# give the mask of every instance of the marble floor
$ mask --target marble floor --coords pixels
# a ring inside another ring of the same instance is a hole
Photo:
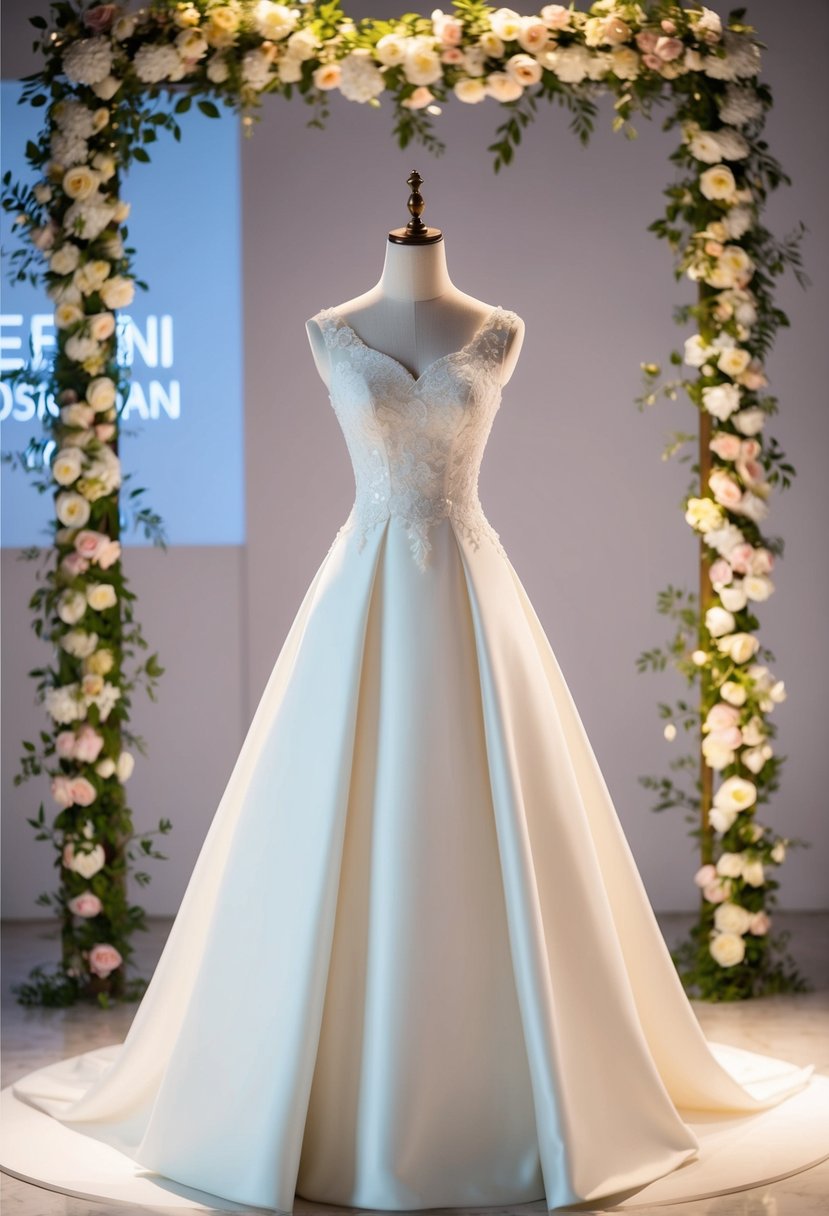
[[[778,913],[777,925],[791,932],[790,948],[800,967],[815,988],[811,993],[773,997],[730,1005],[693,1004],[708,1038],[786,1059],[797,1064],[814,1063],[817,1071],[829,1076],[829,912]],[[57,947],[44,922],[18,921],[2,925],[2,1054],[0,1058],[0,1083],[4,1088],[25,1073],[52,1061],[124,1039],[136,1006],[110,1009],[26,1010],[17,1005],[10,987],[26,976],[32,964],[54,958]],[[679,1216],[829,1216],[829,1164],[829,1160],[779,1182],[702,1201],[639,1209],[637,1216],[671,1212]],[[74,1199],[0,1174],[0,1200],[4,1216],[135,1216],[135,1206]],[[168,919],[150,920],[150,932],[139,936],[136,962],[142,974],[149,976],[162,948],[171,923]],[[666,940],[671,944],[685,932],[689,918],[677,913],[658,917]],[[310,1216],[354,1210],[320,1205],[297,1199],[294,1211]],[[484,1208],[486,1216],[499,1216],[503,1212],[545,1212],[543,1202],[509,1208]],[[453,1209],[450,1216],[464,1216],[460,1209]]]

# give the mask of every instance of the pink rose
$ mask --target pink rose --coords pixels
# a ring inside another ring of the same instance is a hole
[[[761,547],[753,551],[751,562],[751,572],[756,575],[771,573],[774,563],[774,556],[767,548]]]
[[[464,53],[457,47],[448,47],[441,53],[441,61],[445,63],[459,63],[464,61]]]
[[[754,553],[754,548],[747,542],[735,546],[731,551],[728,559],[732,568],[736,573],[743,574],[749,573]]]
[[[760,910],[752,916],[749,926],[749,932],[755,935],[762,935],[767,933],[771,923],[770,917],[764,910]]]
[[[102,546],[97,559],[98,564],[101,569],[107,569],[115,563],[121,556],[121,546],[120,541],[109,539],[106,544]]]
[[[90,971],[101,978],[105,978],[122,964],[122,957],[115,947],[106,943],[96,943],[88,952],[88,963]]]
[[[705,723],[709,730],[718,732],[726,730],[738,724],[740,715],[738,708],[725,703],[716,703],[709,711]]]
[[[649,69],[657,71],[661,69],[663,62],[656,53],[648,52],[642,54],[642,62]]]
[[[729,728],[720,730],[712,730],[708,737],[716,742],[722,749],[735,750],[742,745],[742,732],[738,726],[734,726]],[[731,708],[726,706],[722,708]]]
[[[73,804],[74,798],[71,778],[65,775],[56,775],[51,782],[51,792],[53,797],[58,804],[63,807],[67,807]]]
[[[458,20],[443,13],[439,18],[434,20],[433,25],[435,36],[446,46],[456,46],[460,43],[462,36],[462,25]]]
[[[671,61],[677,58],[683,53],[684,49],[682,41],[674,37],[664,37],[658,37],[654,50],[657,55],[665,62]]]
[[[716,880],[717,874],[715,866],[711,864],[705,864],[696,873],[694,877],[694,883],[700,887],[705,887]]]
[[[742,500],[742,489],[726,471],[716,469],[709,476],[709,484],[716,501],[724,506],[733,508]]]
[[[704,252],[708,255],[714,257],[718,257],[723,253],[724,247],[722,243],[713,239],[711,240],[707,240],[704,245]]]
[[[663,19],[661,22],[661,27],[665,34],[672,35],[676,33],[676,25],[674,21],[669,19]]]
[[[94,33],[103,34],[109,30],[118,12],[118,7],[113,4],[96,5],[88,10],[83,14],[82,20],[85,27]]]
[[[724,901],[728,898],[728,893],[719,878],[703,887],[703,893],[704,897],[708,902],[717,903]]]
[[[741,454],[741,441],[739,436],[723,431],[718,431],[710,441],[709,446],[722,460],[733,461]]]
[[[761,448],[760,442],[755,437],[741,440],[741,456],[746,459],[754,459],[759,455]]]
[[[636,34],[635,39],[637,46],[642,52],[649,53],[653,52],[656,46],[658,39],[658,35],[651,31],[643,30]]]
[[[103,737],[88,723],[82,726],[77,735],[75,753],[75,758],[86,763],[94,763],[104,745]]]
[[[730,565],[724,558],[718,558],[710,568],[709,575],[712,585],[727,585],[732,581],[733,573]]]
[[[75,552],[68,555],[61,560],[61,567],[71,579],[83,573],[88,569],[89,563],[86,558]]]
[[[755,486],[764,482],[764,470],[759,461],[752,459],[746,459],[741,454],[740,458],[736,461],[736,467],[739,474],[745,483],[749,486]]]
[[[82,529],[77,533],[74,543],[77,552],[90,561],[95,561],[101,549],[109,539],[105,534],[90,529]]]
[[[82,917],[88,918],[98,916],[102,910],[103,906],[101,901],[97,895],[90,891],[86,891],[75,897],[68,902],[67,907],[72,914]]]
[[[760,389],[766,386],[768,382],[761,365],[753,361],[738,377],[738,382],[750,390],[755,391]]]
[[[75,735],[73,731],[66,730],[59,733],[56,738],[56,750],[59,757],[65,759],[70,759],[74,757]]]
[[[94,428],[97,438],[103,442],[109,441],[114,437],[115,431],[115,423],[98,423]]]
[[[95,800],[97,796],[95,788],[87,778],[81,777],[77,777],[72,780],[71,785],[72,801],[78,805],[83,806],[90,806]]]

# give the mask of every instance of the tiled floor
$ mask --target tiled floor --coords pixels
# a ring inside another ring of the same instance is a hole
[[[802,1064],[814,1063],[817,1071],[829,1076],[829,912],[778,914],[778,926],[791,930],[791,948],[801,968],[816,988],[812,993],[726,1005],[694,1004],[707,1037]],[[9,987],[25,976],[32,964],[54,958],[57,945],[46,937],[44,922],[9,922],[2,928],[2,1064],[0,1082],[4,1087],[38,1066],[99,1046],[122,1041],[134,1013],[135,1005],[111,1009],[25,1010],[15,1003]],[[639,1209],[641,1216],[652,1216],[657,1212],[682,1216],[829,1216],[829,1159],[815,1167],[774,1184],[706,1200],[667,1207]],[[74,1199],[1,1175],[2,1216],[135,1216],[135,1207]],[[148,934],[140,936],[137,962],[143,975],[150,975],[170,928],[170,920],[153,920]],[[681,914],[658,918],[669,944],[682,934],[688,922]],[[351,1209],[331,1208],[296,1200],[295,1213],[347,1212]],[[528,1212],[545,1211],[543,1203],[508,1208],[483,1208],[487,1216],[499,1216],[503,1211]],[[453,1209],[450,1216],[462,1216],[461,1209]]]

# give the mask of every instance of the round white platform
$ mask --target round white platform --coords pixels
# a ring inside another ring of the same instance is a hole
[[[829,1157],[829,1078],[813,1074],[805,1088],[770,1109],[729,1119],[702,1116],[699,1111],[684,1116],[701,1143],[698,1157],[627,1197],[616,1196],[588,1203],[591,1210],[627,1210],[700,1200],[773,1182],[807,1169]],[[0,1170],[27,1182],[79,1198],[111,1201],[153,1212],[180,1213],[184,1211],[260,1213],[266,1210],[238,1204],[185,1186],[152,1173],[118,1151],[73,1129],[15,1097],[11,1086],[0,1092]],[[721,1063],[737,1076],[750,1073],[758,1055],[708,1041]],[[302,1208],[314,1207],[303,1201]]]

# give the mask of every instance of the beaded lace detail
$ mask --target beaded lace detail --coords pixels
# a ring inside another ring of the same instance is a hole
[[[371,529],[395,516],[405,525],[414,561],[425,571],[431,546],[429,530],[446,516],[477,548],[484,537],[504,555],[500,539],[485,516],[478,495],[478,473],[491,427],[501,399],[500,377],[507,340],[518,316],[498,305],[490,313],[471,340],[459,350],[436,359],[417,378],[395,358],[364,343],[335,308],[324,308],[313,317],[322,329],[330,361],[330,400],[344,435],[354,469],[356,496],[350,515],[335,536],[356,528],[359,532],[358,551],[363,549]]]

